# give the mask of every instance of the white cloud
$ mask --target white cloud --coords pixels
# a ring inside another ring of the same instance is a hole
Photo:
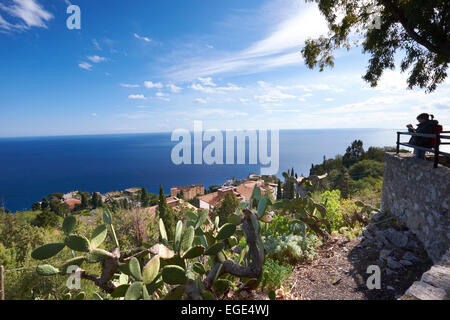
[[[216,85],[213,81],[211,77],[207,77],[205,78],[199,77],[198,80],[199,81],[205,86],[216,86]]]
[[[101,57],[97,55],[93,55],[95,56],[87,56],[87,58],[91,61],[95,63],[103,62],[107,60],[105,57]]]
[[[331,102],[335,100],[332,98],[325,98],[324,101],[329,102]]]
[[[151,81],[144,81],[144,86],[147,88],[156,88],[161,89],[163,88],[163,84],[159,82],[158,83],[154,83]]]
[[[96,39],[92,39],[92,42],[96,49],[100,51],[103,49],[101,48],[100,45]]]
[[[261,72],[284,66],[296,65],[300,65],[304,62],[299,51],[306,39],[317,37],[328,32],[327,24],[324,18],[320,13],[316,4],[306,4],[301,1],[290,1],[291,8],[282,7],[291,12],[288,18],[274,27],[268,33],[262,40],[257,41],[240,51],[228,53],[225,55],[212,59],[201,58],[174,66],[169,71],[169,76],[181,80],[191,80],[197,77],[205,77],[217,74],[230,73],[235,73],[248,74]],[[267,19],[260,19],[266,23]]]
[[[174,93],[179,93],[182,89],[182,88],[175,85],[171,83],[170,84],[166,84],[166,88],[167,86],[171,92]]]
[[[258,85],[263,89],[263,94],[261,95],[255,95],[255,99],[259,101],[261,103],[273,103],[280,102],[283,100],[290,99],[294,99],[297,97],[294,95],[288,94],[281,91],[280,89],[273,87],[269,84],[263,81],[258,81]]]
[[[97,113],[91,113],[92,118],[93,117],[96,117],[97,115]]]
[[[120,84],[121,87],[128,88],[136,88],[141,87],[137,84],[122,84],[124,83]]]
[[[91,71],[92,69],[92,65],[86,62],[81,62],[83,63],[79,63],[78,66],[83,69]]]
[[[0,9],[7,13],[11,16],[20,19],[22,23],[20,24],[14,24],[7,22],[4,18],[0,16],[0,28],[8,30],[17,30],[28,29],[32,27],[38,27],[47,28],[46,22],[50,21],[54,17],[51,13],[47,11],[35,0],[13,0],[9,5],[0,3]]]
[[[208,103],[207,99],[200,98],[196,98],[194,101],[195,103],[204,104]]]
[[[138,35],[137,33],[134,33],[134,37],[140,40],[142,40],[146,42],[151,42],[151,39],[147,37]]]
[[[239,98],[239,101],[242,103],[246,103],[250,101],[249,99],[243,98]]]
[[[136,99],[134,100],[138,99],[145,100],[148,99],[142,94],[132,94],[128,96],[128,99]]]
[[[195,83],[191,85],[192,90],[200,91],[206,93],[223,93],[231,91],[237,91],[242,90],[242,88],[237,86],[237,85],[230,83],[229,82],[227,86],[221,86],[219,87],[214,85],[214,86],[209,85],[205,86],[199,83]]]

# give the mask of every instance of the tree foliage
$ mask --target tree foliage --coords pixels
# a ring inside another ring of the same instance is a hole
[[[450,61],[450,1],[444,0],[305,0],[309,2],[316,2],[321,12],[327,20],[330,33],[326,36],[307,40],[302,52],[308,67],[313,68],[318,66],[322,72],[325,67],[334,67],[334,51],[341,48],[349,49],[355,45],[362,45],[363,52],[371,55],[366,73],[363,77],[373,88],[377,85],[385,69],[394,69],[396,64],[396,56],[403,55],[400,65],[401,72],[410,72],[407,82],[410,89],[414,87],[426,88],[427,92],[433,92],[446,78],[448,65]],[[374,27],[373,21],[380,19],[380,28]],[[355,40],[355,34],[363,39],[361,43]]]

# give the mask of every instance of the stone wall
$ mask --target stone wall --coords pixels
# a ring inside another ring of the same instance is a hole
[[[382,210],[395,216],[414,233],[423,244],[429,256],[434,263],[438,263],[449,248],[450,242],[450,168],[440,166],[434,170],[432,162],[413,158],[410,153],[397,155],[393,153],[385,153],[385,167],[383,185],[382,202],[381,206]]]

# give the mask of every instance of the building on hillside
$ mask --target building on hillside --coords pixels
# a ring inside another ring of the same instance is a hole
[[[167,198],[166,197],[166,202],[168,206],[173,208],[178,206],[180,203],[180,199],[176,197],[172,196]]]
[[[67,199],[69,200],[65,200],[64,202],[68,207],[71,210],[73,210],[77,204],[78,205],[81,204],[81,200],[75,199]]]
[[[262,180],[253,181],[251,180],[247,180],[235,187],[231,186],[226,186],[221,188],[216,192],[215,192],[199,197],[199,205],[200,209],[206,209],[211,210],[222,202],[225,197],[226,193],[234,194],[241,202],[249,200],[254,190],[255,186],[260,188],[262,194],[271,193],[274,199],[276,199],[277,191],[277,184],[266,183]]]
[[[181,192],[182,191],[183,192],[183,196],[185,200],[190,200],[194,198],[199,195],[204,195],[205,192],[203,184],[195,184],[193,185],[172,187],[170,191],[171,196],[173,197],[177,197]]]
[[[250,174],[248,177],[249,181],[250,180],[256,181],[261,179],[261,175],[257,174]]]
[[[125,193],[129,195],[135,195],[139,193],[141,189],[142,188],[136,187],[132,188],[129,188],[124,190]]]

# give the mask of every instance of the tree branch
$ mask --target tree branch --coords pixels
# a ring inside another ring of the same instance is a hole
[[[401,24],[406,32],[412,39],[426,48],[430,51],[439,55],[445,56],[446,58],[450,60],[450,46],[445,44],[441,45],[436,45],[432,43],[417,33],[414,28],[409,25],[406,18],[400,8],[391,1],[389,0],[380,0],[387,9],[391,11],[394,16]]]

